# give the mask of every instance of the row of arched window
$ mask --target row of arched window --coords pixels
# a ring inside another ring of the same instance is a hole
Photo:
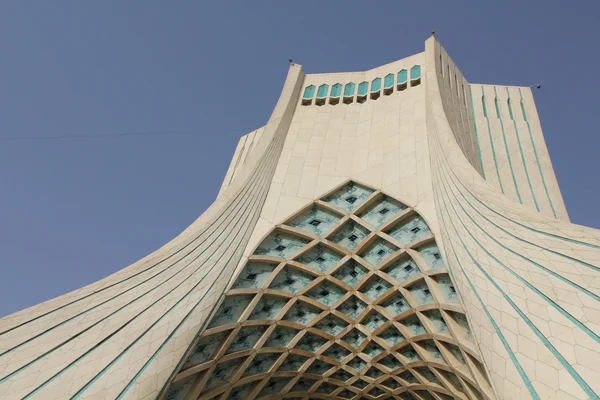
[[[502,119],[501,115],[498,99],[497,97],[494,97],[494,103],[497,117]],[[509,112],[510,118],[511,120],[515,120],[512,107],[511,98],[507,99],[507,104]],[[484,116],[488,119],[488,115],[485,95],[482,95],[482,103]],[[528,121],[523,101],[521,99],[520,104],[522,115],[524,121]]]
[[[314,100],[314,105],[324,105],[328,102],[333,105],[338,104],[341,100],[345,105],[354,102],[355,98],[358,103],[362,103],[366,101],[368,96],[374,100],[380,97],[383,86],[383,94],[388,95],[392,94],[395,88],[400,91],[407,89],[409,82],[411,87],[421,84],[421,69],[420,65],[414,65],[410,70],[410,79],[408,70],[402,69],[396,74],[390,73],[383,78],[377,77],[370,82],[364,81],[357,84],[350,82],[344,85],[337,83],[330,86],[326,84],[321,84],[318,88],[314,85],[310,85],[305,88],[302,100],[302,105],[312,105]]]

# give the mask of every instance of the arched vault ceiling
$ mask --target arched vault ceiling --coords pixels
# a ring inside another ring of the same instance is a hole
[[[350,181],[310,205],[270,231],[253,252],[204,330],[188,352],[163,399],[229,399],[233,400],[290,398],[357,399],[490,399],[490,387],[465,315],[435,239],[426,222],[413,208],[377,190]]]

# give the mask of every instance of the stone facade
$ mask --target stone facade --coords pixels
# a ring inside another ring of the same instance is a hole
[[[424,52],[365,72],[305,74],[299,64],[292,65],[269,123],[241,138],[215,203],[178,237],[138,262],[92,285],[0,319],[0,399],[312,399],[597,399],[600,388],[600,231],[570,223],[545,144],[530,88],[469,84],[434,36],[426,41]]]

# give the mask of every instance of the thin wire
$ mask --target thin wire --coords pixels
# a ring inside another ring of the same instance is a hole
[[[4,137],[0,136],[0,141],[40,140],[65,139],[94,138],[106,138],[131,136],[168,135],[200,135],[220,133],[247,132],[251,132],[255,129],[229,129],[227,130],[216,130],[194,131],[165,131],[143,132],[129,132],[100,134],[74,134],[66,135],[44,136],[14,136]]]

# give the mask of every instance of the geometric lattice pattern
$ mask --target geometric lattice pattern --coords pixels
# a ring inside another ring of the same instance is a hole
[[[164,397],[169,400],[192,399],[277,399],[281,398],[366,399],[485,399],[489,385],[466,318],[434,237],[426,223],[413,209],[378,191],[350,182],[277,227],[262,241],[239,274]]]

